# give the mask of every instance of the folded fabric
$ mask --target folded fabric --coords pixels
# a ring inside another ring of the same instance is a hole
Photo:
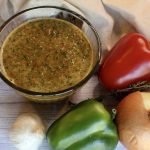
[[[77,7],[80,11],[84,13],[86,18],[94,25],[98,32],[100,36],[102,42],[103,48],[103,50],[110,50],[110,49],[118,39],[126,33],[135,31],[139,32],[143,34],[149,39],[150,39],[150,32],[149,28],[150,24],[150,11],[149,7],[150,5],[150,1],[148,0],[128,0],[124,1],[118,0],[102,0],[104,1],[98,0],[75,0],[77,1],[71,0],[19,0],[0,0],[0,22],[1,22],[7,19],[15,13],[21,10],[31,7],[45,5],[51,5],[60,6],[64,5],[64,2],[66,5],[66,2],[70,3],[72,6]]]

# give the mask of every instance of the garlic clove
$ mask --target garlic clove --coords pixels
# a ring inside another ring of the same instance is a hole
[[[42,143],[45,136],[46,130],[44,125],[42,121],[38,115],[34,113],[26,113],[21,115],[16,119],[16,120],[12,127],[10,131],[10,138],[14,145],[18,150],[38,150],[38,149]]]

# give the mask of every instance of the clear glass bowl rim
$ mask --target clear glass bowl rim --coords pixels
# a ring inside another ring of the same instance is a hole
[[[72,91],[78,88],[88,81],[90,78],[94,73],[99,64],[101,59],[102,49],[100,38],[96,30],[90,22],[82,16],[74,11],[71,10],[66,8],[54,6],[37,6],[39,7],[34,7],[27,9],[24,10],[17,13],[11,17],[0,26],[0,32],[2,31],[4,27],[8,24],[14,19],[18,16],[26,12],[37,9],[46,8],[52,8],[60,10],[65,11],[74,15],[78,17],[82,20],[87,23],[90,28],[91,28],[95,35],[97,41],[98,47],[98,59],[95,65],[90,72],[85,78],[75,85],[64,90],[59,91],[55,92],[48,92],[46,93],[42,92],[38,92],[32,91],[25,89],[22,88],[17,86],[11,82],[0,72],[0,76],[3,81],[5,82],[11,87],[16,90],[25,94],[27,94],[36,96],[58,96]]]

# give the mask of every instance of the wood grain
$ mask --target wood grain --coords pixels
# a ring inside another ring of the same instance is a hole
[[[31,112],[35,112],[39,114],[39,115],[45,123],[47,127],[57,118],[66,111],[67,105],[67,101],[58,102],[53,104],[39,104],[31,102],[27,100],[23,97],[17,94],[13,89],[8,86],[1,80],[0,81],[0,150],[16,150],[16,149],[11,142],[9,138],[9,131],[13,123],[18,115],[22,113]],[[72,101],[72,102],[77,103],[81,101],[89,98],[96,97],[103,93],[104,92],[99,83],[96,76],[93,76],[89,81],[72,96],[68,99]],[[117,103],[117,101],[113,101],[108,99],[109,100],[103,101],[103,102],[107,108],[111,109],[113,106],[114,108]],[[49,150],[48,145],[46,139],[45,139],[40,149],[41,150]]]

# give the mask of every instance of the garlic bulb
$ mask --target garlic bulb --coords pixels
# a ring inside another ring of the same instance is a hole
[[[16,119],[16,120],[12,127],[10,131],[10,138],[12,142],[13,142],[15,147],[19,150],[38,150],[39,146],[41,145],[43,140],[45,136],[45,127],[40,118],[36,114],[32,113],[26,113],[21,115]]]

